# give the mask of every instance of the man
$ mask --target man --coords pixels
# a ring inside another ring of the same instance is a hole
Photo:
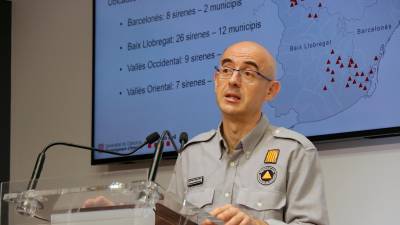
[[[295,224],[309,224],[328,225],[328,219],[322,178],[316,149],[312,143],[303,136],[293,131],[272,126],[262,114],[262,107],[264,103],[272,100],[280,90],[280,84],[275,78],[275,61],[269,52],[259,44],[247,41],[234,44],[225,50],[214,75],[216,99],[222,115],[222,121],[218,129],[198,135],[186,144],[184,150],[178,158],[170,184],[169,191],[199,207],[209,211],[211,215],[229,225],[250,225],[267,224],[272,225]],[[209,220],[205,220],[202,224],[207,225],[215,224]]]

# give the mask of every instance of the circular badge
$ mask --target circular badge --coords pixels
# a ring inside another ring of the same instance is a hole
[[[257,175],[257,179],[260,184],[265,185],[269,185],[273,183],[276,179],[277,175],[277,172],[275,168],[271,166],[265,166],[258,171]]]

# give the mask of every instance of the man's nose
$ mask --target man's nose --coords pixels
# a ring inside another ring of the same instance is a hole
[[[229,80],[229,84],[231,85],[240,86],[241,84],[241,76],[238,70],[234,70],[236,71],[233,71],[233,73]]]

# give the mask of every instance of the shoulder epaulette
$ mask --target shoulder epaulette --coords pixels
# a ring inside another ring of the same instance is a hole
[[[278,127],[273,130],[273,136],[280,138],[290,139],[295,141],[301,144],[306,150],[309,149],[315,149],[315,147],[313,143],[307,138],[303,135],[295,131],[287,129],[283,127]]]
[[[194,137],[187,142],[184,146],[181,152],[183,151],[189,146],[197,143],[206,142],[210,141],[216,134],[216,130],[210,130],[210,131],[202,133]]]

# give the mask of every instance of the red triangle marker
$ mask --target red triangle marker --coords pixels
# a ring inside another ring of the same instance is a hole
[[[344,67],[343,63],[341,63],[340,68],[343,68]]]
[[[350,62],[348,65],[348,68],[351,68],[352,66],[352,64]]]
[[[352,58],[350,58],[349,61],[350,64],[353,64],[354,62]]]
[[[367,83],[369,80],[369,78],[367,76],[365,80]]]
[[[327,64],[331,64],[330,60],[328,59],[326,63]]]
[[[340,64],[340,61],[338,60],[337,59],[336,64]]]

